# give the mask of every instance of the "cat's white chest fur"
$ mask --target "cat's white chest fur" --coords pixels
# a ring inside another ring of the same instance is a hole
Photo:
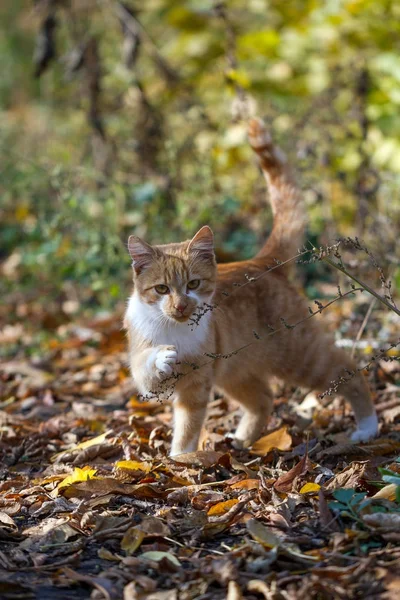
[[[176,347],[179,359],[190,357],[206,349],[201,347],[206,340],[209,329],[210,323],[211,312],[206,312],[199,320],[198,324],[184,323],[178,323],[164,317],[158,308],[141,301],[137,294],[134,293],[129,299],[126,317],[132,325],[144,339],[150,342],[154,345],[171,345]]]

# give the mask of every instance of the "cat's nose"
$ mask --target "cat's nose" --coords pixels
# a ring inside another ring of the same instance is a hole
[[[183,313],[187,307],[187,304],[181,303],[176,304],[178,305],[174,305],[174,308],[181,313]]]

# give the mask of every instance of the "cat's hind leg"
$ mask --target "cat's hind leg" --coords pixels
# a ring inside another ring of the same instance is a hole
[[[272,410],[273,402],[272,395],[265,381],[253,377],[234,385],[224,385],[223,391],[224,395],[239,403],[244,412],[234,435],[232,442],[233,446],[239,449],[249,446],[259,438],[266,425]]]
[[[352,441],[367,441],[378,435],[378,421],[368,385],[363,375],[357,368],[353,360],[342,350],[333,346],[322,351],[315,357],[314,366],[310,371],[309,376],[303,379],[302,383],[323,393],[329,391],[344,396],[352,406],[357,426],[351,437]]]

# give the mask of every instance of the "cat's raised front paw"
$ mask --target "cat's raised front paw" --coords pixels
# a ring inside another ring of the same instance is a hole
[[[356,442],[366,442],[372,439],[378,435],[378,420],[376,415],[374,414],[359,421],[358,427],[351,436],[351,441]]]
[[[155,362],[155,366],[158,371],[163,375],[170,376],[173,372],[173,368],[177,361],[177,352],[175,346],[160,346],[157,351]]]

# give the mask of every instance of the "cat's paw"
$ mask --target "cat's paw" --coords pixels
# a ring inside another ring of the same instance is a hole
[[[372,439],[378,435],[378,420],[375,414],[360,420],[358,424],[358,428],[355,430],[351,436],[351,441],[356,442],[366,442]]]
[[[158,372],[161,376],[169,376],[172,374],[177,361],[177,352],[175,346],[160,346],[157,350],[155,361],[155,367]]]
[[[234,449],[239,450],[246,448],[251,445],[251,441],[249,440],[244,440],[237,438],[235,434],[231,432],[229,432],[225,434],[225,438],[228,442]]]

